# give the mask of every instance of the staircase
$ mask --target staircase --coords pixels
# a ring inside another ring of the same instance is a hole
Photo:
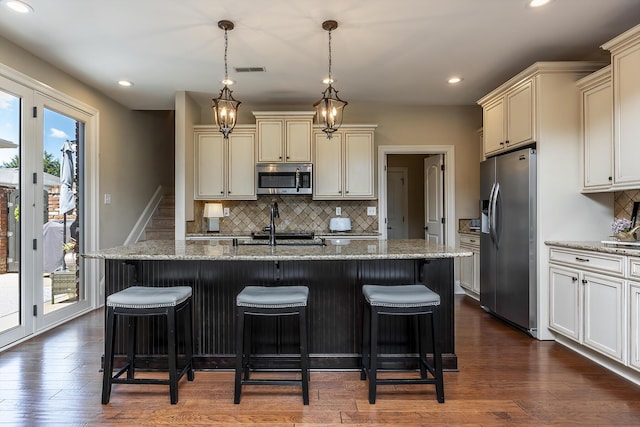
[[[175,240],[175,194],[165,194],[162,198],[143,234],[138,241],[151,240]]]

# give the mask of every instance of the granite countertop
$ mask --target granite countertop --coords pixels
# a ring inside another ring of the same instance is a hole
[[[622,244],[615,245],[611,244],[605,244],[599,241],[545,241],[546,246],[554,246],[575,249],[622,255],[640,256],[640,246],[625,246]]]
[[[379,259],[412,259],[445,258],[472,256],[472,252],[468,250],[432,244],[420,239],[410,240],[373,240],[326,239],[326,246],[314,246],[306,244],[288,246],[283,244],[274,246],[262,245],[246,245],[232,246],[232,240],[160,240],[139,242],[129,245],[105,249],[82,255],[86,258],[134,260],[236,260],[242,261],[253,260],[257,261],[280,260],[356,260]]]

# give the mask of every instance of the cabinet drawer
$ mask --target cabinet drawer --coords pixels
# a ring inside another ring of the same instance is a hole
[[[551,262],[555,262],[603,273],[620,275],[624,275],[625,271],[625,257],[614,255],[587,251],[583,251],[559,248],[551,248],[549,258]]]
[[[462,232],[459,236],[461,245],[474,246],[475,246],[479,247],[480,243],[480,236],[478,235],[462,234]]]
[[[639,280],[640,280],[640,258],[636,257],[629,257],[628,260],[629,260],[628,277],[632,279]]]

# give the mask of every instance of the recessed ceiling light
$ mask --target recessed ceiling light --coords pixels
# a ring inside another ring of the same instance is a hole
[[[25,14],[27,13],[34,12],[34,11],[33,7],[26,3],[22,1],[18,0],[7,0],[4,2],[6,6],[16,12]]]
[[[129,81],[125,80],[122,80],[118,81],[118,83],[119,85],[125,87],[129,87],[133,86],[133,83]]]
[[[529,5],[530,7],[534,8],[543,6],[550,2],[552,0],[530,0]]]
[[[448,83],[451,84],[455,84],[459,83],[464,79],[460,77],[452,77],[448,79]]]

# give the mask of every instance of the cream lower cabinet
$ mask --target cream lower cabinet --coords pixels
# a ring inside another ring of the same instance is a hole
[[[626,362],[627,327],[625,321],[627,317],[626,304],[626,282],[623,276],[626,258],[622,256],[552,247],[550,251],[549,288],[550,315],[549,326],[554,331],[574,340],[587,347],[622,363]]]
[[[474,256],[470,257],[463,257],[459,258],[460,266],[460,286],[464,288],[469,293],[467,294],[479,300],[480,284],[480,236],[465,234],[459,234],[460,242],[460,247],[472,251]]]
[[[331,139],[327,139],[326,135],[321,132],[314,133],[314,191],[313,198],[330,200],[343,199],[359,199],[363,200],[375,198],[374,177],[374,150],[373,129],[342,129],[336,132]]]
[[[640,371],[640,257],[629,257],[628,260],[629,267],[628,276],[631,280],[629,283],[629,318],[630,322],[629,341],[629,366],[634,369]]]
[[[235,199],[242,200],[256,200],[255,181],[255,131],[251,129],[242,131],[236,128],[226,141],[218,130],[203,126],[202,128],[196,128],[194,134],[195,139],[194,156],[194,198],[201,200]]]

